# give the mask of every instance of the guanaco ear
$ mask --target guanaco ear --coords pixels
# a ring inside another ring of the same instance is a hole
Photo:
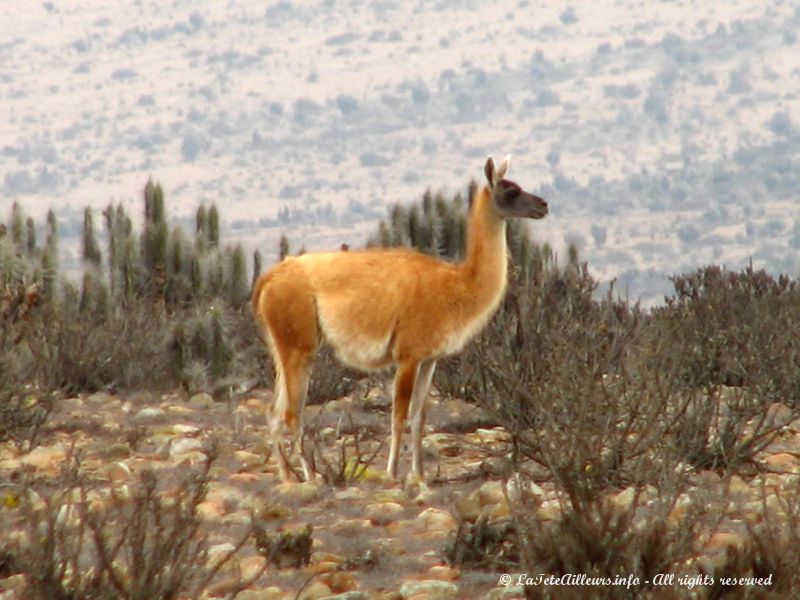
[[[504,178],[510,166],[511,158],[511,154],[507,154],[500,166],[496,169],[495,176],[495,182],[499,181]]]
[[[484,169],[485,176],[490,187],[494,187],[495,182],[494,177],[494,171],[495,167],[493,158],[490,154],[487,158]]]
[[[494,188],[497,183],[504,178],[510,165],[511,155],[506,155],[506,156],[500,166],[496,168],[494,162],[493,158],[490,154],[485,164],[484,171],[490,188]]]

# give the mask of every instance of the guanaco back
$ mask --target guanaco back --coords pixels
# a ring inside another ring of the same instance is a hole
[[[391,440],[387,471],[391,478],[397,477],[401,440],[407,415],[411,415],[412,460],[411,477],[422,478],[423,469],[421,451],[426,399],[437,359],[457,352],[484,327],[501,302],[507,283],[506,219],[511,217],[541,219],[549,213],[546,201],[504,178],[510,163],[509,156],[497,167],[490,155],[484,166],[487,183],[474,196],[469,214],[466,257],[461,263],[452,263],[406,249],[369,249],[357,251],[312,253],[286,259],[259,277],[253,289],[252,304],[255,316],[262,325],[275,367],[275,395],[269,414],[273,447],[282,479],[288,480],[293,473],[289,460],[297,445],[305,479],[315,476],[303,451],[302,415],[313,358],[322,344],[328,344],[342,362],[359,369],[370,370],[395,366]]]

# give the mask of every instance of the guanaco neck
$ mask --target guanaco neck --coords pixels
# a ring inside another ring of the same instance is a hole
[[[506,222],[494,210],[491,193],[484,185],[476,195],[469,214],[467,236],[467,255],[459,267],[467,281],[467,288],[474,293],[474,301],[483,309],[495,309],[505,290],[507,278],[507,259]]]

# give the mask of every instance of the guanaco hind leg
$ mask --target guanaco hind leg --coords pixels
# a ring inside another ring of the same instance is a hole
[[[300,459],[304,478],[310,481],[315,475],[305,456],[303,445],[303,427],[302,420],[304,403],[307,395],[312,356],[304,356],[298,353],[292,353],[291,357],[281,358],[276,356],[276,379],[275,384],[276,396],[273,402],[270,418],[270,427],[274,454],[277,458],[280,475],[283,481],[291,480],[293,472],[288,460],[291,455],[297,453]]]
[[[281,478],[285,481],[291,478],[293,472],[289,463],[290,456],[298,451],[305,479],[311,479],[314,474],[303,453],[302,428],[303,409],[306,398],[312,362],[320,342],[313,292],[306,278],[293,276],[290,269],[273,276],[265,282],[259,300],[259,304],[276,372],[275,395],[270,416],[270,427],[274,453],[277,459]]]
[[[396,479],[402,436],[405,423],[419,368],[419,363],[415,361],[401,362],[398,366],[395,374],[392,407],[391,443],[387,469],[387,473],[392,479]]]

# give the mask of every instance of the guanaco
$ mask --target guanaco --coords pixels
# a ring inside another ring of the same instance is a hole
[[[295,474],[288,459],[297,448],[305,479],[311,479],[315,474],[303,450],[302,415],[313,358],[323,343],[328,344],[343,363],[365,371],[396,366],[392,410],[391,437],[387,473],[396,480],[404,424],[410,412],[412,448],[411,478],[423,476],[422,443],[426,398],[437,360],[458,351],[484,327],[502,300],[507,284],[506,219],[511,217],[541,219],[549,213],[546,201],[504,178],[510,163],[508,155],[498,168],[490,155],[483,167],[487,181],[472,200],[468,221],[466,258],[460,263],[447,262],[409,249],[367,249],[358,251],[311,253],[287,258],[259,277],[253,289],[252,308],[262,326],[275,368],[275,396],[268,412],[273,448],[283,481]]]

